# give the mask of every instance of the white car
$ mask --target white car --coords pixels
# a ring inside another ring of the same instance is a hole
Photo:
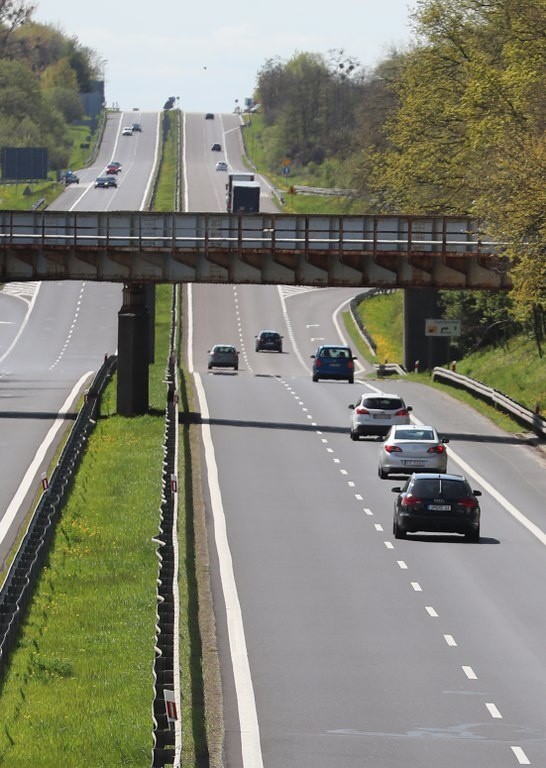
[[[362,394],[357,403],[348,406],[352,411],[350,425],[350,438],[355,441],[364,436],[384,436],[393,425],[405,425],[410,423],[410,414],[412,407],[406,405],[403,399],[398,394],[377,392],[379,393],[370,392]]]
[[[448,456],[445,444],[449,442],[448,438],[440,437],[434,426],[409,424],[405,425],[392,426],[379,449],[378,464],[378,474],[380,478],[385,479],[391,474],[406,475],[421,472],[446,473]]]
[[[131,126],[127,126],[122,128],[122,135],[125,136],[132,136],[133,134],[133,129]]]
[[[218,161],[216,164],[216,171],[227,171],[228,169],[228,165],[226,161]]]

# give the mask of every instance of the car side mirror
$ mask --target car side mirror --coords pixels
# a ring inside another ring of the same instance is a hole
[[[479,490],[473,490],[472,492],[476,497],[481,496],[482,496],[482,492]]]
[[[402,491],[401,487],[392,487],[391,490],[391,492],[401,493]]]
[[[355,405],[353,404],[349,404],[348,407],[348,409],[354,410],[355,409]]]
[[[409,412],[413,410],[412,406],[406,406],[406,410]]]
[[[316,355],[314,354],[310,356],[312,359],[316,358]]]
[[[449,438],[445,437],[442,437],[441,441],[444,445],[445,444],[449,443]]]

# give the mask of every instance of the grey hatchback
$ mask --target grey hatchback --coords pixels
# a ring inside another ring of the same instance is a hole
[[[215,344],[208,352],[208,370],[210,370],[214,367],[225,367],[232,368],[236,371],[238,370],[239,354],[234,345],[226,344]]]

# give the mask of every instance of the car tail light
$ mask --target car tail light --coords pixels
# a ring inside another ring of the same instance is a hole
[[[315,367],[317,368],[321,367],[322,363],[322,362],[318,356],[315,360]]]
[[[438,445],[430,447],[427,451],[427,453],[434,453],[441,454],[445,452],[445,447],[442,443]]]
[[[402,452],[402,450],[399,446],[388,444],[384,446],[386,452],[391,453],[398,452]]]
[[[417,505],[422,504],[422,499],[410,493],[404,497],[403,502],[403,506],[413,506]]]
[[[350,370],[354,368],[354,364],[352,360],[351,360],[349,361],[348,362],[348,369]]]
[[[472,498],[463,498],[456,501],[457,505],[463,507],[467,509],[473,509],[477,508],[478,505],[476,500]]]
[[[406,410],[408,409],[401,409],[397,411],[396,410],[395,416],[408,416],[409,414],[410,413]]]
[[[356,414],[361,415],[369,415],[369,411],[366,409],[362,407],[357,407],[355,410]]]

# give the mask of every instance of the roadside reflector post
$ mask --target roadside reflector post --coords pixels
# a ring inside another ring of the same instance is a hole
[[[163,690],[164,695],[165,709],[168,723],[170,728],[178,719],[178,715],[174,691],[167,689]]]
[[[47,475],[48,474],[44,472],[41,476],[41,482],[43,491],[47,490],[49,486],[49,481]]]

